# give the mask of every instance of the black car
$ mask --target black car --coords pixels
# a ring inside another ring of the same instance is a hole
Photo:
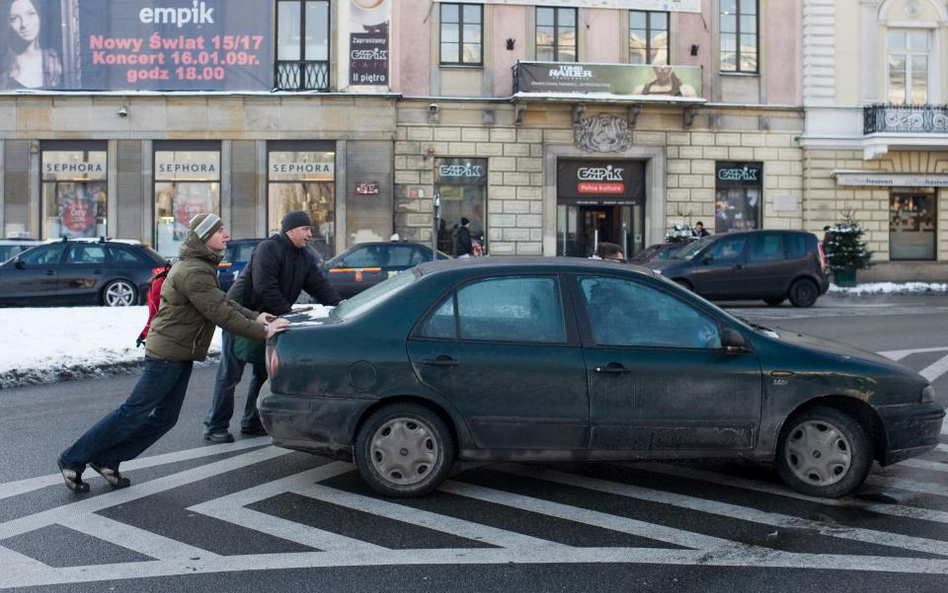
[[[218,279],[222,290],[226,292],[246,266],[255,247],[266,239],[260,238],[250,238],[246,239],[233,239],[229,240],[221,262],[218,266]]]
[[[144,303],[151,282],[167,263],[165,259],[152,249],[137,242],[102,238],[65,240],[46,243],[26,250],[0,266],[0,304],[42,306],[53,304],[98,304],[110,306],[126,306]]]
[[[760,230],[711,235],[689,244],[666,260],[647,262],[645,266],[706,298],[718,300],[763,299],[768,305],[778,305],[788,298],[795,307],[811,307],[829,288],[826,262],[819,239],[812,233],[800,231]]]
[[[272,391],[259,401],[261,420],[276,445],[353,461],[369,485],[388,496],[416,496],[433,490],[458,461],[590,461],[650,459],[742,458],[775,464],[783,481],[806,495],[842,497],[863,483],[874,459],[887,466],[938,446],[945,405],[926,378],[882,356],[843,344],[747,324],[691,292],[643,268],[576,258],[479,258],[421,264],[335,306],[328,317],[292,316],[289,328],[269,342],[267,356]]]
[[[431,246],[412,242],[367,242],[354,245],[322,265],[321,270],[342,298],[346,299],[372,286],[420,263],[433,260]],[[437,255],[438,260],[452,259],[438,250]]]

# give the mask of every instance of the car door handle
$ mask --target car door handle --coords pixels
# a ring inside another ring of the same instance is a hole
[[[735,271],[736,270],[740,270],[744,268],[745,267],[741,264],[738,264],[734,266]]]
[[[56,273],[52,270],[47,270],[45,273],[45,275],[50,276],[52,276]]]
[[[93,272],[94,275],[99,275],[102,273],[101,270],[102,269],[97,269],[93,270]]]
[[[617,363],[611,363],[604,367],[596,367],[595,370],[597,373],[616,374],[616,375],[630,373],[631,370]]]
[[[431,366],[444,367],[455,367],[459,365],[459,362],[449,357],[445,356],[441,356],[435,359],[423,359],[422,362],[423,365]]]

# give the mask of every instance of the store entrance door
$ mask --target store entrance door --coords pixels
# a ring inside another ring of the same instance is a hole
[[[557,255],[580,257],[587,257],[594,253],[600,242],[610,242],[620,245],[627,258],[644,248],[644,208],[638,204],[620,205],[591,204],[558,204]]]

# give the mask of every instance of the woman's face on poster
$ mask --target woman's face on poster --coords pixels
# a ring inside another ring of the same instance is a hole
[[[15,0],[10,7],[10,13],[8,16],[9,25],[23,41],[30,43],[34,41],[38,38],[40,30],[40,17],[36,7],[31,0]]]

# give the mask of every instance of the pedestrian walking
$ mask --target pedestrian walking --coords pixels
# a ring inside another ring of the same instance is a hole
[[[228,292],[228,297],[248,308],[268,311],[278,315],[289,313],[303,289],[321,304],[336,306],[342,299],[318,268],[318,260],[308,252],[307,244],[312,238],[311,220],[305,211],[291,211],[281,220],[281,232],[266,239],[255,248],[248,264]],[[222,340],[222,355],[210,408],[205,419],[204,439],[216,442],[230,442],[235,439],[229,431],[229,424],[233,414],[235,389],[242,377],[246,362],[236,356],[234,350],[234,335],[225,328]],[[257,397],[268,376],[264,362],[253,362],[251,379],[240,424],[242,433],[248,435],[265,434],[256,406]]]
[[[230,236],[219,217],[210,213],[198,215],[191,220],[187,236],[179,251],[179,261],[172,267],[161,289],[161,305],[152,322],[147,339],[143,372],[128,398],[120,407],[104,417],[61,454],[57,462],[67,487],[75,493],[87,492],[90,486],[81,479],[87,465],[100,474],[114,489],[130,486],[130,480],[120,474],[120,463],[137,457],[173,427],[177,421],[190,378],[193,362],[205,359],[216,326],[221,326],[230,332],[262,341],[283,330],[289,322],[266,313],[257,313],[230,301],[217,283],[216,270]]]
[[[460,221],[460,225],[457,232],[456,239],[455,256],[458,258],[467,258],[474,256],[474,248],[469,226],[470,226],[470,220],[463,216]]]

